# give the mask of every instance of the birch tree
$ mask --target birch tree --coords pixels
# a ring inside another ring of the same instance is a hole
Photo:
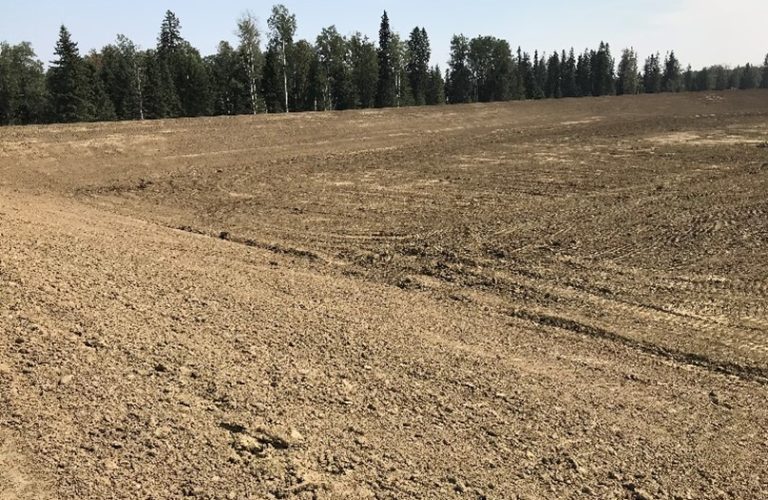
[[[251,110],[253,114],[257,113],[260,107],[259,88],[262,77],[263,57],[260,47],[261,41],[261,34],[258,28],[258,24],[256,19],[250,12],[246,12],[238,21],[237,26],[237,32],[239,40],[239,51],[243,60],[247,80]]]
[[[268,20],[268,24],[271,38],[276,41],[280,48],[280,52],[283,73],[283,77],[285,105],[285,113],[289,112],[288,60],[288,51],[292,45],[297,26],[296,16],[290,13],[284,5],[279,4],[272,7],[272,14]]]

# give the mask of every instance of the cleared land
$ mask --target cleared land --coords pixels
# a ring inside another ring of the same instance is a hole
[[[399,110],[0,129],[0,498],[435,498],[761,498],[768,490],[768,92],[731,92]]]

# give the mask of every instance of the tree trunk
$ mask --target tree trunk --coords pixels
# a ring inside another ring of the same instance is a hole
[[[283,60],[284,78],[285,100],[285,112],[288,113],[289,111],[289,102],[288,89],[287,70],[287,66],[286,47],[284,39],[282,42],[282,52]]]

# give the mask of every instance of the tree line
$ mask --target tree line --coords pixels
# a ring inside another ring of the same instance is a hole
[[[608,43],[601,42],[597,49],[576,54],[573,48],[549,54],[512,49],[508,41],[485,35],[470,39],[458,34],[451,40],[449,65],[444,74],[438,66],[430,66],[431,46],[426,28],[416,26],[405,40],[391,29],[387,12],[382,15],[378,44],[359,32],[345,37],[333,26],[324,28],[314,41],[296,40],[297,19],[284,5],[275,5],[267,22],[268,31],[263,34],[254,15],[244,14],[236,22],[237,46],[221,41],[215,54],[205,57],[182,36],[180,19],[169,10],[162,21],[156,47],[143,51],[124,35],[118,35],[114,43],[82,55],[70,32],[62,25],[55,49],[55,59],[46,70],[29,43],[0,43],[0,125],[63,122],[125,120],[390,107],[667,92],[768,88],[768,55],[762,66],[683,68],[674,52],[650,55],[642,64],[635,49],[623,49],[617,64]]]

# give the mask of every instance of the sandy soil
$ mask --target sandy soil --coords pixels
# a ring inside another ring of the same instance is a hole
[[[0,499],[201,498],[584,498],[768,498],[768,93],[758,91],[533,102],[420,109],[0,129]]]

